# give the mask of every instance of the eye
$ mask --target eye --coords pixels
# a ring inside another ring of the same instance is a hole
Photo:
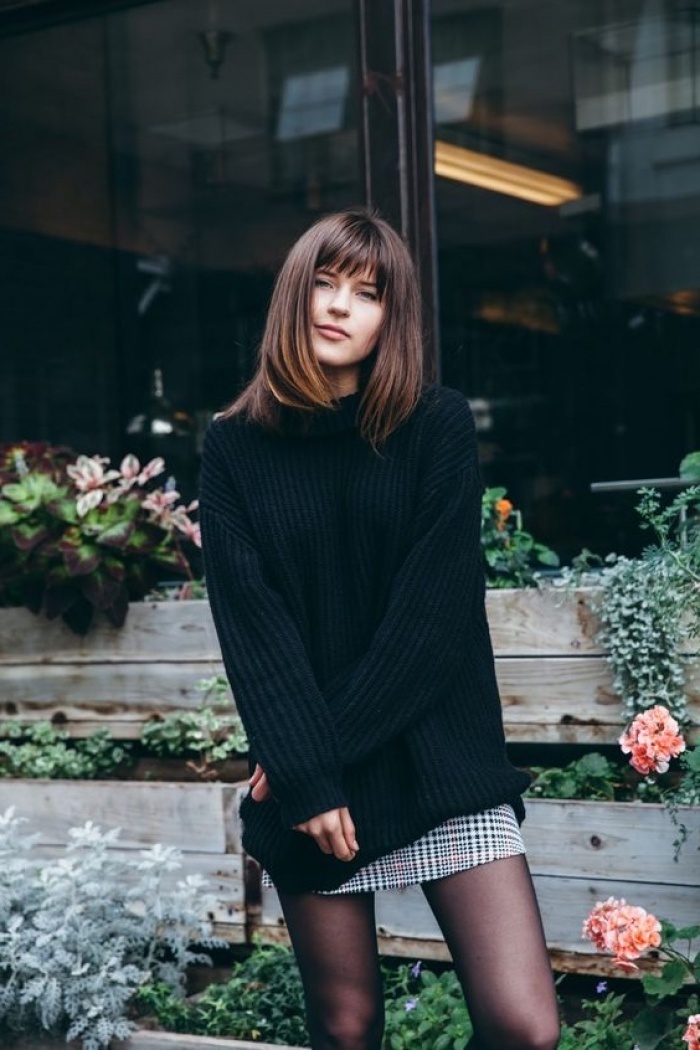
[[[358,293],[361,298],[366,299],[370,301],[378,301],[378,294],[375,292],[367,290],[362,290]]]
[[[314,279],[314,286],[320,288],[328,288],[332,287],[332,283],[328,278],[320,276],[316,276]]]

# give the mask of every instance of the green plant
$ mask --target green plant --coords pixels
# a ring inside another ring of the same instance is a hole
[[[424,967],[418,962],[411,967],[403,966],[392,975],[387,976],[385,1010],[386,1019],[384,1044],[385,1050],[409,1050],[416,1047],[429,1047],[433,1050],[465,1050],[472,1033],[472,1027],[461,990],[454,971],[448,969],[439,975]]]
[[[165,574],[193,576],[183,546],[199,543],[199,528],[188,516],[197,504],[177,505],[179,497],[171,478],[162,488],[154,488],[151,481],[165,470],[162,459],[155,459],[143,467],[132,454],[124,457],[118,470],[107,469],[109,458],[80,456],[71,464],[62,448],[16,444],[0,446],[0,605],[23,605],[50,618],[61,616],[71,629],[83,635],[89,628],[96,610],[101,610],[116,627],[123,624],[130,600],[142,598]]]
[[[620,767],[599,753],[590,752],[560,768],[532,767],[530,771],[535,777],[527,792],[527,796],[552,799],[585,799],[611,801],[624,794],[624,779]]]
[[[203,704],[199,709],[189,712],[178,712],[155,718],[144,724],[141,733],[141,742],[148,750],[162,757],[190,756],[186,764],[203,777],[216,777],[215,764],[235,754],[245,754],[248,749],[248,742],[243,725],[238,714],[231,706],[231,698],[227,679],[221,674],[197,682],[197,687],[203,694]]]
[[[95,779],[108,775],[132,757],[132,746],[127,743],[119,743],[111,738],[107,730],[99,730],[84,739],[72,739],[66,731],[55,728],[50,722],[28,723],[12,720],[0,723],[0,777],[21,777],[77,779]]]
[[[583,1000],[581,1004],[584,1017],[569,1025],[563,1025],[561,1039],[557,1050],[630,1050],[633,1044],[631,1020],[625,1018],[623,1010],[624,996],[609,993],[600,998],[593,1000]]]
[[[172,874],[182,865],[179,852],[160,844],[126,857],[117,855],[119,830],[104,832],[90,823],[72,830],[65,854],[50,862],[32,856],[37,839],[22,832],[21,822],[11,810],[0,816],[0,1025],[7,1032],[44,1030],[65,1033],[67,1039],[80,1038],[84,1050],[100,1050],[113,1040],[126,1038],[134,1027],[127,1015],[134,993],[147,981],[160,981],[182,992],[186,967],[193,962],[208,962],[208,956],[191,951],[190,944],[215,947],[207,914],[213,903],[201,878],[193,875],[173,883]]]
[[[139,1005],[154,1012],[160,1025],[167,1030],[199,1035],[222,1036],[291,1045],[308,1045],[308,1035],[305,1022],[302,985],[295,959],[290,949],[277,945],[258,945],[247,959],[234,963],[230,979],[224,984],[212,984],[192,1002],[185,1003],[173,992],[158,986],[146,986],[139,994]]]
[[[486,488],[482,496],[481,539],[486,571],[487,586],[494,588],[535,586],[537,569],[559,567],[559,558],[551,549],[535,541],[531,535],[523,529],[521,514],[506,497],[506,488]]]
[[[612,554],[603,559],[585,550],[563,574],[558,584],[570,592],[576,585],[591,584],[591,604],[600,624],[597,636],[612,671],[613,685],[629,718],[657,704],[665,705],[680,722],[687,721],[687,672],[691,658],[688,643],[700,635],[700,486],[691,486],[663,507],[660,492],[654,489],[640,489],[637,508],[641,529],[653,532],[654,540],[637,559]]]

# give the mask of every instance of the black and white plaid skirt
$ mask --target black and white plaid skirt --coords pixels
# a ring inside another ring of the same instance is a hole
[[[476,814],[452,818],[442,823],[412,843],[375,860],[358,871],[338,888],[330,891],[315,891],[326,895],[365,892],[405,887],[448,876],[456,872],[525,852],[525,848],[518,822],[512,807],[507,803]],[[269,888],[273,885],[267,873],[263,871],[263,885]]]

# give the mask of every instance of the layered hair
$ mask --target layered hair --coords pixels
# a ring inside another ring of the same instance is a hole
[[[315,223],[293,245],[277,277],[258,354],[258,367],[252,380],[222,415],[226,417],[242,413],[267,428],[280,429],[283,407],[303,413],[332,410],[338,405],[331,386],[313,351],[311,311],[315,277],[319,269],[342,273],[351,277],[364,272],[371,274],[384,310],[376,345],[360,366],[360,432],[375,449],[411,414],[419,399],[424,380],[420,300],[414,267],[408,249],[397,232],[385,221],[366,209],[353,209],[328,215]]]

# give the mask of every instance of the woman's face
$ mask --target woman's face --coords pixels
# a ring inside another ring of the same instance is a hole
[[[365,272],[350,276],[338,271],[320,269],[316,271],[311,307],[312,343],[316,357],[332,385],[337,398],[358,390],[360,364],[375,347],[383,320],[384,308],[378,297],[376,285],[372,274]]]

